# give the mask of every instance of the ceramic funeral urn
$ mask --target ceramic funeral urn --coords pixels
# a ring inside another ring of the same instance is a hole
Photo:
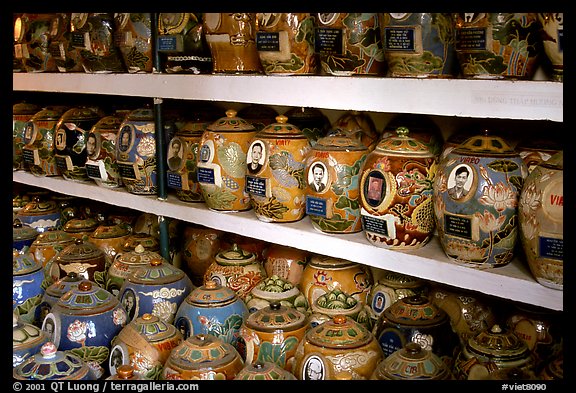
[[[438,167],[436,157],[426,145],[409,135],[409,128],[401,126],[396,129],[396,135],[381,139],[377,146],[368,156],[364,164],[359,187],[363,229],[368,241],[379,247],[398,250],[412,250],[420,248],[428,243],[433,235],[434,227],[432,193],[432,185]]]
[[[518,232],[518,203],[527,169],[519,154],[502,138],[486,132],[470,137],[453,150],[442,159],[434,184],[434,211],[439,239],[444,250],[449,259],[465,266],[479,268],[488,268],[504,266],[512,260]]]

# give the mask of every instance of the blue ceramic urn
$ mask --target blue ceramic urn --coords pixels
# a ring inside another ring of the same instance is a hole
[[[14,249],[13,252],[13,310],[26,322],[35,324],[39,321],[36,313],[37,307],[40,303],[44,290],[41,285],[44,278],[44,273],[41,264],[36,261],[31,253],[26,250],[18,251]]]
[[[13,367],[15,367],[22,363],[29,358],[39,352],[42,345],[48,341],[48,337],[41,329],[34,325],[22,321],[16,313],[13,313]]]

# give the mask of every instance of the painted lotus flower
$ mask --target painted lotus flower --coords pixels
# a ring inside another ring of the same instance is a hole
[[[479,202],[483,204],[489,206],[493,206],[499,213],[507,209],[514,209],[517,205],[517,194],[512,188],[507,186],[500,182],[494,186],[495,185],[489,185],[484,187],[482,195],[479,199]]]
[[[67,337],[70,341],[80,343],[84,345],[86,339],[88,334],[91,337],[95,336],[95,329],[93,324],[90,326],[88,322],[81,322],[80,320],[76,320],[71,324],[70,324],[67,330]]]
[[[484,232],[490,233],[498,230],[506,220],[506,216],[503,215],[496,218],[493,214],[489,212],[485,209],[483,214],[479,213],[478,212],[474,213],[474,217],[478,219],[479,223],[480,229]]]

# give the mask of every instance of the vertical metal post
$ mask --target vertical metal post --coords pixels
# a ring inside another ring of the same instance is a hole
[[[157,181],[157,196],[159,200],[167,200],[167,187],[165,147],[164,125],[162,113],[162,107],[163,99],[159,97],[154,97],[154,111],[156,142],[156,159]],[[158,217],[160,241],[160,253],[166,260],[171,261],[170,255],[169,222],[163,215]],[[159,54],[157,45],[158,35],[158,30],[157,25],[158,17],[158,13],[151,13],[151,30],[153,61],[153,73],[161,73],[161,67]]]

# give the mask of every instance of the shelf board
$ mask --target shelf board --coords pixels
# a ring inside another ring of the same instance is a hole
[[[258,220],[252,211],[238,212],[219,212],[208,209],[204,203],[186,203],[171,195],[164,201],[155,196],[146,196],[131,194],[125,188],[107,189],[90,182],[83,183],[70,181],[60,177],[39,177],[23,171],[15,171],[13,175],[13,181],[43,188],[57,192],[133,209],[137,207],[139,211],[177,219],[278,244],[295,247],[314,253],[346,259],[381,269],[391,270],[420,278],[506,299],[535,305],[555,310],[563,310],[563,292],[544,287],[535,281],[525,264],[517,258],[504,267],[482,270],[462,266],[450,261],[445,255],[437,238],[418,250],[407,252],[394,251],[378,247],[368,242],[363,233],[336,235],[323,233],[313,228],[308,217],[293,223],[266,223]]]
[[[42,73],[13,73],[13,89],[21,91],[100,94],[240,103],[252,103],[283,106],[311,107],[338,110],[356,110],[387,113],[407,113],[478,118],[498,118],[502,119],[563,121],[563,83],[547,81],[522,81],[500,80],[394,78],[364,76],[345,77],[323,76],[222,75],[162,74],[128,74]]]

